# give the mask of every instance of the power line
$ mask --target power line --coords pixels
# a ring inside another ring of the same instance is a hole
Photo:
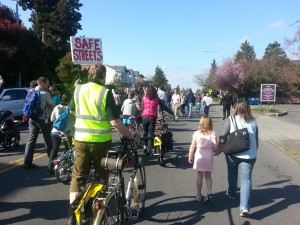
[[[300,22],[298,19],[297,21],[296,21],[293,23],[288,26],[291,26],[299,22]]]

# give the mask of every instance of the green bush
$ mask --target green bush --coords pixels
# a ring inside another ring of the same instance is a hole
[[[252,110],[256,112],[263,113],[277,113],[280,111],[273,106],[259,105],[252,108]]]

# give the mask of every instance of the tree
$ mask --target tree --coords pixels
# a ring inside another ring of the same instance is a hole
[[[299,58],[300,56],[300,28],[295,34],[293,38],[287,38],[285,39],[285,43],[287,46],[290,53],[295,56]]]
[[[283,49],[282,49],[280,44],[276,41],[274,43],[270,43],[265,50],[265,52],[263,58],[263,59],[267,59],[271,60],[279,65],[286,65],[288,62],[289,64],[289,58],[288,60],[287,55]]]
[[[247,40],[242,43],[241,50],[238,51],[235,56],[235,61],[237,62],[242,60],[245,61],[252,61],[256,59],[256,54],[254,50],[254,48]]]
[[[158,66],[155,69],[155,73],[153,77],[152,78],[152,79],[156,86],[157,85],[164,87],[168,84],[168,80],[166,78],[165,74],[162,69]]]
[[[12,10],[8,7],[4,5],[3,6],[0,2],[0,20],[7,20],[13,23],[16,23],[17,21],[15,15]]]
[[[43,58],[44,60],[41,44],[34,33],[28,30],[22,25],[16,24],[16,19],[14,18],[14,14],[12,10],[6,6],[0,5],[0,72],[1,73],[6,75],[6,83],[12,86],[16,86],[17,74],[21,74],[26,82],[31,79],[31,76],[36,76],[35,72],[37,68],[39,73],[44,73],[46,66],[43,62]],[[30,74],[27,79],[25,74]]]
[[[48,56],[47,63],[52,71],[54,72],[55,68],[58,64],[60,58],[64,57],[66,53],[70,51],[70,47],[67,41],[69,40],[70,36],[74,36],[81,27],[79,23],[81,19],[81,15],[78,11],[82,4],[77,0],[34,0],[36,1],[28,0],[19,0],[19,4],[23,7],[24,10],[32,10],[30,21],[33,23],[33,29],[45,46],[45,50]]]
[[[217,67],[218,67],[215,59],[213,59],[210,69],[208,74],[202,74],[196,75],[194,76],[194,80],[197,84],[198,86],[202,87],[202,91],[204,92],[208,92],[209,89],[214,89],[214,93],[215,92],[217,88],[215,85],[214,81],[214,77]]]
[[[256,59],[256,54],[254,50],[254,47],[250,45],[250,43],[246,40],[242,43],[241,47],[241,51],[240,49],[235,56],[235,61],[245,60],[246,61],[252,61]]]
[[[244,73],[242,64],[239,62],[234,62],[233,60],[229,59],[223,63],[223,65],[217,68],[214,78],[214,83],[218,88],[223,90],[227,90],[232,93],[234,93],[238,95],[240,95],[241,91],[245,85],[247,79]]]
[[[60,91],[66,91],[70,93],[74,92],[74,84],[78,78],[79,79],[86,82],[87,78],[87,72],[86,70],[82,70],[79,65],[75,65],[72,61],[71,54],[69,51],[63,58],[59,60],[59,64],[56,69],[57,75],[59,80],[56,83],[56,85]]]

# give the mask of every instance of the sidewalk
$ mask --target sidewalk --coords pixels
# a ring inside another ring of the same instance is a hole
[[[259,128],[259,138],[269,142],[276,147],[282,150],[300,162],[300,134],[299,136],[300,130],[300,126],[286,122],[272,116],[261,115],[257,117],[257,121]]]

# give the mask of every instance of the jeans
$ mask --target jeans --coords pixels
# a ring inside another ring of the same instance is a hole
[[[210,106],[204,106],[204,115],[208,116],[209,114],[209,110]]]
[[[191,118],[192,116],[192,111],[193,103],[188,103],[188,117]]]
[[[228,192],[229,196],[235,197],[236,196],[238,180],[238,173],[239,173],[241,181],[240,196],[240,210],[250,210],[249,202],[250,198],[250,194],[252,187],[252,173],[253,169],[256,159],[244,159],[238,158],[234,156],[226,155],[227,168],[228,172]]]
[[[52,127],[51,123],[45,123],[45,120],[38,120],[40,119],[35,120],[29,119],[28,123],[29,125],[29,139],[26,145],[25,150],[24,162],[24,166],[29,166],[32,164],[35,146],[38,136],[40,129],[42,133],[44,138],[46,151],[49,158],[52,148],[52,144],[51,133]]]
[[[227,104],[223,105],[223,118],[228,118],[230,116],[230,112],[231,106],[230,104]]]
[[[156,121],[157,118],[155,117],[143,117],[142,122],[142,123],[144,130],[144,137],[145,145],[152,148],[153,146],[154,133]],[[148,140],[149,138],[151,142],[149,143],[148,144]]]
[[[62,138],[60,137],[55,136],[51,136],[53,145],[53,147],[49,156],[49,160],[48,169],[49,171],[53,170],[53,166],[52,161],[57,157],[58,153],[62,140]],[[68,139],[69,145],[68,143],[64,143],[65,147],[65,150],[69,150],[70,147],[72,143],[72,137],[68,137]]]

